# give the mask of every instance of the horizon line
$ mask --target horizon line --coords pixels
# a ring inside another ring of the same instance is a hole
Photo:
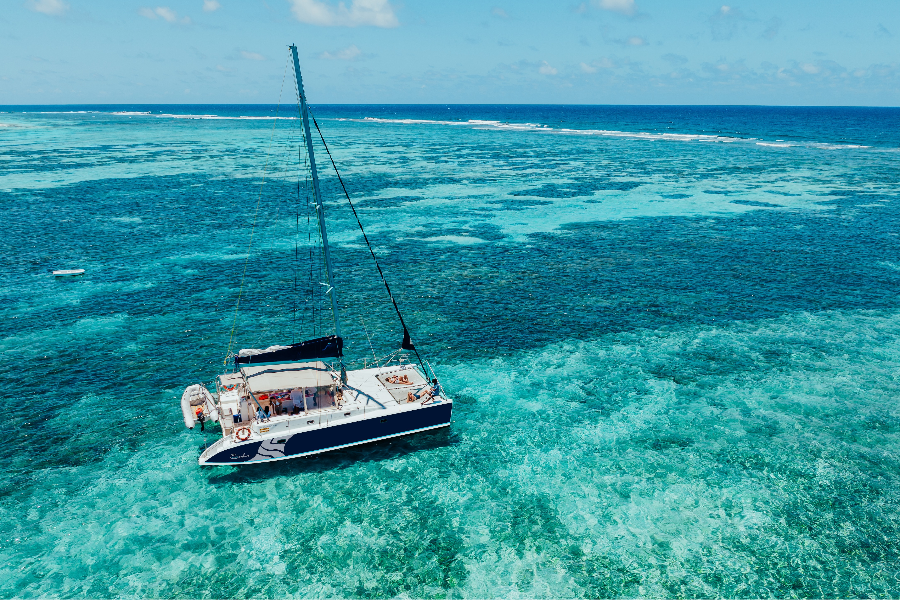
[[[584,107],[718,107],[786,108],[900,108],[900,105],[837,105],[775,104],[620,104],[548,103],[397,103],[338,103],[324,102],[311,104],[321,106],[492,106],[526,106],[530,107],[549,106]],[[84,102],[80,103],[36,104],[0,104],[0,108],[39,107],[113,106],[277,106],[287,106],[290,104],[274,103],[211,103],[207,102],[181,103],[147,102],[125,102],[105,103]]]

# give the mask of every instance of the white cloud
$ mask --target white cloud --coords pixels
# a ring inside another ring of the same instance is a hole
[[[25,4],[30,10],[52,16],[60,16],[66,12],[70,7],[67,3],[61,0],[30,0]]]
[[[353,60],[361,56],[362,53],[358,47],[354,45],[351,45],[343,49],[333,52],[322,52],[317,58],[328,60]]]
[[[709,18],[713,39],[718,40],[730,40],[744,29],[744,24],[748,19],[739,8],[726,5],[724,5]],[[774,30],[777,35],[777,28]]]
[[[510,17],[506,11],[499,7],[494,7],[490,10],[492,15],[503,19],[509,19]]]
[[[604,57],[593,61],[589,64],[584,62],[580,63],[581,70],[586,73],[595,73],[602,69],[612,69],[617,66],[615,62],[608,57]]]
[[[542,61],[542,64],[539,69],[539,73],[546,75],[555,75],[558,73],[557,69],[553,67],[546,61]]]
[[[708,77],[720,81],[736,81],[740,79],[751,80],[760,77],[759,73],[755,72],[748,68],[743,60],[740,60],[730,63],[723,59],[718,64],[708,63],[704,63],[702,67]],[[768,69],[776,67],[772,65]]]
[[[627,16],[631,16],[635,14],[636,8],[634,0],[597,0],[597,5],[602,9],[622,14]]]
[[[221,8],[221,4],[216,0],[203,0],[203,12],[213,12]]]
[[[250,60],[261,61],[265,60],[264,56],[258,53],[243,51],[241,51],[241,55],[246,59]]]
[[[608,40],[613,42],[622,46],[644,46],[648,44],[648,42],[645,38],[638,36],[630,36],[626,38],[620,38]]]
[[[289,0],[292,5],[292,12],[297,20],[304,23],[323,26],[344,26],[348,27],[363,26],[371,26],[387,28],[397,27],[399,24],[393,8],[387,0],[352,0],[349,9],[343,1],[336,7],[319,0]]]
[[[171,9],[167,7],[158,7],[155,9],[155,13],[168,22],[173,23],[178,21],[177,16],[175,12]]]
[[[167,7],[157,7],[153,9],[145,7],[141,7],[138,12],[141,16],[153,20],[160,18],[170,23],[190,24],[191,22],[190,17],[185,17],[179,19],[175,11]]]

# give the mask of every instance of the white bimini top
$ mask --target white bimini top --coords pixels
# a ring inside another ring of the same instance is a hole
[[[336,382],[335,378],[330,369],[323,361],[281,364],[242,367],[240,371],[246,382],[250,392],[255,395],[260,393],[301,388],[316,388],[333,386]]]

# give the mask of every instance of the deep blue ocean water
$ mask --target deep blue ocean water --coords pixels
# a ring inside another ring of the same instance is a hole
[[[900,108],[590,107],[590,106],[314,106],[314,111],[415,338],[456,401],[450,430],[296,460],[231,469],[197,467],[199,450],[216,435],[185,430],[178,403],[184,386],[210,380],[223,368],[253,229],[233,347],[262,347],[328,332],[328,315],[307,298],[322,294],[318,271],[310,272],[305,183],[297,181],[299,122],[273,118],[276,106],[0,107],[0,388],[7,408],[0,448],[0,597],[896,597],[900,595]],[[398,347],[401,332],[320,144],[317,147],[349,359],[363,359]],[[81,278],[57,280],[50,270],[84,267]],[[296,115],[296,107],[280,106],[278,117]]]

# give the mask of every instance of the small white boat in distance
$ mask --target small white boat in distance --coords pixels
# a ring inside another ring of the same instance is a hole
[[[53,275],[58,277],[69,276],[76,276],[81,275],[85,273],[85,269],[74,269],[70,270],[59,270],[53,271]]]

